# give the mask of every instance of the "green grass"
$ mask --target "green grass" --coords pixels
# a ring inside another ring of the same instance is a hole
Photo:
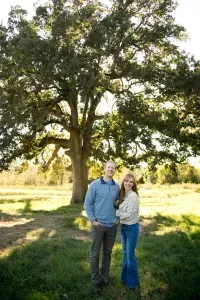
[[[158,300],[195,300],[200,299],[200,206],[200,197],[198,192],[199,186],[188,185],[186,189],[183,185],[177,186],[153,186],[140,188],[141,212],[141,233],[137,249],[137,256],[141,286],[140,291],[132,292],[121,285],[119,280],[122,258],[122,253],[119,229],[113,252],[111,268],[111,285],[104,288],[102,295],[98,298],[91,295],[89,260],[90,240],[90,225],[83,212],[83,205],[69,205],[70,192],[59,189],[57,195],[55,190],[13,190],[8,192],[7,188],[0,190],[0,223],[1,227],[0,236],[0,300],[60,300],[64,294],[69,300],[91,299],[106,300],[127,300],[131,299]]]
[[[200,277],[199,269],[200,265],[199,260],[200,256],[199,252],[200,240],[200,222],[199,218],[193,215],[186,215],[179,217],[170,217],[158,215],[151,219],[157,225],[153,232],[147,228],[144,235],[141,239],[137,249],[138,261],[141,263],[140,270],[143,275],[143,281],[144,285],[149,286],[158,285],[157,287],[164,285],[167,285],[169,289],[169,294],[167,299],[198,299],[197,295],[199,295],[200,291],[198,284]]]

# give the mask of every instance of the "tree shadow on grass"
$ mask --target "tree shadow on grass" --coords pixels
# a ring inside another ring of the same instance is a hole
[[[65,206],[59,207],[58,209],[50,211],[33,211],[31,207],[31,199],[24,200],[24,208],[19,210],[19,214],[12,214],[4,213],[0,212],[0,221],[1,225],[0,238],[0,249],[1,251],[9,247],[13,247],[21,245],[25,243],[30,242],[37,238],[37,232],[39,231],[40,236],[47,239],[51,236],[53,231],[53,237],[62,237],[70,235],[79,235],[88,236],[88,226],[86,218],[81,215],[82,209],[81,205],[73,205],[69,207]]]
[[[179,218],[181,219],[175,219],[158,214],[158,215],[152,218],[152,222],[156,222],[158,229],[165,225],[169,230],[171,226],[171,232],[153,231],[148,231],[148,227],[145,235],[141,235],[138,245],[137,252],[141,280],[143,290],[146,286],[153,287],[149,291],[145,293],[145,299],[159,300],[163,299],[174,300],[195,300],[200,299],[200,250],[200,230],[198,217],[191,215],[184,215]]]
[[[89,257],[88,248],[88,238],[84,231],[81,231],[78,223],[73,226],[74,221],[81,216],[81,206],[62,207],[50,212],[46,211],[42,211],[33,212],[31,208],[31,201],[28,200],[24,202],[24,208],[20,210],[20,215],[0,213],[0,219],[3,225],[0,236],[2,240],[1,249],[10,248],[8,254],[1,258],[0,263],[0,299],[4,300],[20,299],[35,300],[60,299],[60,294],[66,294],[70,293],[70,299],[81,299],[79,291],[80,286],[85,282],[86,287],[81,293],[84,299],[88,299],[84,295],[90,287],[90,277],[88,269],[88,261]],[[38,231],[36,240],[27,238],[28,233]]]
[[[65,294],[71,297],[68,299],[81,299],[79,296],[86,293],[82,292],[80,293],[79,288],[84,285],[87,291],[87,285],[90,279],[89,277],[88,262],[88,242],[84,242],[70,238],[68,239],[58,240],[54,239],[50,240],[39,239],[32,243],[25,245],[19,249],[15,249],[8,257],[1,259],[0,264],[0,298],[3,300],[28,300],[39,299],[43,300],[50,299],[60,299],[60,295]]]
[[[135,292],[131,292],[120,285],[118,276],[120,270],[118,266],[112,266],[115,270],[117,275],[112,277],[112,284],[105,287],[99,297],[92,295],[91,290],[91,283],[89,265],[89,256],[90,242],[69,238],[60,240],[56,239],[45,240],[39,238],[37,241],[27,244],[20,248],[16,249],[7,257],[0,260],[0,299],[5,300],[58,300],[62,299],[77,300],[83,299],[88,300],[96,299],[101,300],[109,300],[113,299],[124,300],[130,300],[136,296],[135,300],[139,299]],[[62,297],[64,294],[65,298]]]
[[[44,229],[39,235],[35,241],[27,241],[12,251],[6,256],[0,260],[0,300],[60,300],[62,295],[66,295],[69,300],[83,299],[118,300],[141,299],[140,295],[127,289],[121,285],[119,280],[122,258],[121,244],[117,238],[114,249],[111,270],[112,281],[110,286],[104,288],[102,295],[98,298],[91,295],[90,283],[89,256],[90,242],[87,234],[78,226],[75,230],[78,235],[72,238],[72,222],[81,215],[81,210],[71,207],[67,209],[62,207],[48,214],[42,213],[23,212],[22,216],[15,216],[15,219],[25,218],[31,223],[12,226],[11,230],[21,231],[24,237],[30,229]],[[148,219],[149,223],[146,228],[146,234],[141,234],[137,249],[142,299],[147,300],[196,300],[200,298],[199,282],[200,278],[199,267],[200,255],[199,250],[200,232],[195,215],[184,216],[178,221],[170,217],[159,215]],[[174,229],[169,232],[151,231],[153,223],[157,230],[163,226]],[[60,230],[52,231],[54,218],[60,222]],[[5,220],[14,216],[0,214]],[[51,223],[51,227],[47,224],[47,220]],[[63,213],[57,214],[57,211],[63,211]],[[180,230],[175,230],[178,224]],[[8,236],[9,231],[3,233]],[[186,232],[181,230],[186,227]],[[65,235],[68,230],[69,236]],[[191,232],[187,228],[192,228]]]
[[[164,227],[170,228],[176,226],[178,232],[182,230],[179,228],[182,223],[184,223],[184,227],[186,227],[190,228],[192,226],[200,225],[200,218],[196,216],[192,215],[182,215],[178,218],[168,217],[170,216],[165,216],[159,213],[158,213],[153,217],[147,217],[141,216],[140,220],[142,226],[141,230],[142,234],[146,234],[150,233],[155,232]]]
[[[25,205],[23,211],[24,213],[31,212],[31,201],[32,200],[29,199],[25,200]]]

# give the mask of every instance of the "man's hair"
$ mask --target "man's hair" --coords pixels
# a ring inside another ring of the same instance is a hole
[[[112,163],[116,166],[114,167],[117,168],[117,165],[114,161],[110,160],[105,163],[104,168],[105,168],[108,163]]]

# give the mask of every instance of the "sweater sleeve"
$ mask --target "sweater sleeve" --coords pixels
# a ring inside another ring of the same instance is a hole
[[[119,207],[118,211],[117,209],[116,212],[116,216],[120,217],[120,219],[125,219],[130,217],[135,214],[134,213],[138,211],[139,205],[138,197],[137,194],[133,194],[128,197],[126,205]]]
[[[92,223],[95,219],[94,212],[94,207],[93,209],[94,204],[95,194],[95,188],[94,184],[91,184],[86,194],[84,205],[84,207],[88,218]]]

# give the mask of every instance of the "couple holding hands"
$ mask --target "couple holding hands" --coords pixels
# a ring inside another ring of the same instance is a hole
[[[87,215],[92,225],[92,243],[90,253],[90,263],[92,283],[92,290],[94,294],[100,294],[103,284],[109,284],[110,280],[109,274],[112,250],[115,240],[117,232],[117,227],[120,222],[121,226],[121,237],[123,252],[123,260],[120,280],[122,284],[124,284],[131,289],[135,289],[139,284],[139,280],[137,264],[135,254],[135,250],[139,234],[139,203],[137,187],[134,175],[130,174],[126,175],[123,181],[120,189],[119,185],[113,180],[113,176],[116,170],[116,164],[112,160],[105,163],[104,172],[104,176],[92,182],[87,192],[84,205]],[[103,255],[101,268],[99,268],[99,258],[101,246],[102,246]]]

